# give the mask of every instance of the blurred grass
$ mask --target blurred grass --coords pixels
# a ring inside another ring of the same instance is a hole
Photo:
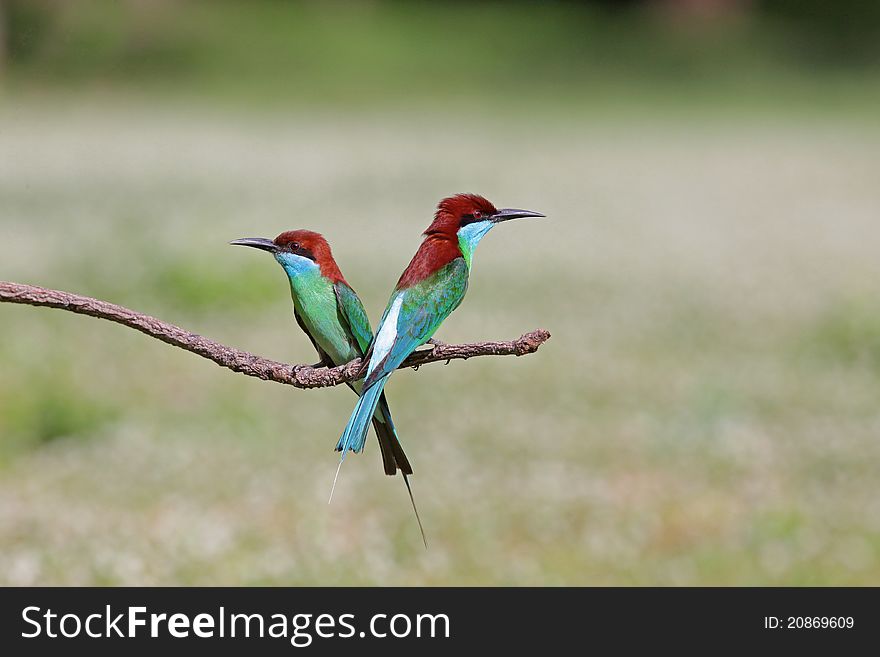
[[[522,5],[343,4],[227,3],[79,3],[41,24],[41,12],[16,14],[0,114],[0,278],[71,290],[121,303],[240,348],[290,362],[313,362],[312,348],[292,321],[286,280],[270,257],[226,246],[229,240],[303,226],[323,231],[375,322],[441,196],[475,190],[498,202],[543,210],[548,220],[506,224],[481,244],[467,300],[437,335],[446,342],[509,337],[543,326],[554,336],[535,356],[434,365],[395,376],[387,391],[416,474],[413,481],[432,548],[423,551],[401,481],[382,476],[373,439],[363,457],[347,458],[334,504],[325,504],[336,460],[331,448],[355,400],[348,390],[299,391],[243,377],[112,324],[50,310],[0,306],[0,584],[880,584],[880,442],[880,321],[878,77],[868,22],[821,37],[771,17],[679,26],[656,14],[554,4],[539,12]]]
[[[880,373],[880,309],[877,305],[863,301],[857,303],[841,301],[839,305],[828,310],[826,314],[817,321],[814,331],[807,335],[803,347],[808,352],[824,358],[830,363],[843,363],[849,366],[866,368]]]

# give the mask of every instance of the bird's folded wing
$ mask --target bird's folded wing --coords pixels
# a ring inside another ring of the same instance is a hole
[[[344,325],[347,325],[349,332],[357,342],[361,356],[366,352],[373,338],[370,322],[365,310],[357,294],[346,284],[338,281],[334,286],[340,318]]]
[[[409,354],[430,338],[445,319],[461,303],[467,288],[468,268],[463,258],[456,258],[423,281],[394,295],[376,336],[389,336],[389,340],[382,340],[381,351],[378,337],[374,346],[369,375],[365,383],[366,387],[395,370]],[[384,326],[388,321],[395,321],[394,326]],[[396,311],[391,310],[398,304]]]

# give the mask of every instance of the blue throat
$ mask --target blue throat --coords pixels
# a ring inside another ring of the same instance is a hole
[[[469,268],[470,268],[474,251],[477,245],[495,224],[490,221],[479,221],[468,224],[457,231],[459,246],[462,253]]]
[[[287,252],[275,253],[275,260],[283,267],[289,278],[292,286],[295,286],[297,281],[305,277],[311,278],[313,274],[320,274],[320,268],[316,263],[308,258]]]

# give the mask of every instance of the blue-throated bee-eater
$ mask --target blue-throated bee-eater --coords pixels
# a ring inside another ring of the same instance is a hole
[[[439,204],[433,221],[424,233],[423,242],[398,281],[377,329],[375,338],[367,354],[369,360],[360,398],[336,447],[341,452],[340,467],[348,450],[359,452],[363,449],[369,421],[382,398],[384,386],[391,375],[410,353],[430,339],[448,315],[457,308],[465,296],[474,250],[482,238],[497,224],[511,219],[545,216],[537,212],[515,209],[498,209],[485,198],[472,194],[460,194],[442,200]]]

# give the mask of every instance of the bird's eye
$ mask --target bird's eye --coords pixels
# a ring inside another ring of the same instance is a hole
[[[480,220],[482,217],[482,213],[478,210],[477,210],[472,213],[473,218],[476,220]]]
[[[287,245],[291,250],[295,250],[300,248],[300,244],[297,242],[291,242]]]

